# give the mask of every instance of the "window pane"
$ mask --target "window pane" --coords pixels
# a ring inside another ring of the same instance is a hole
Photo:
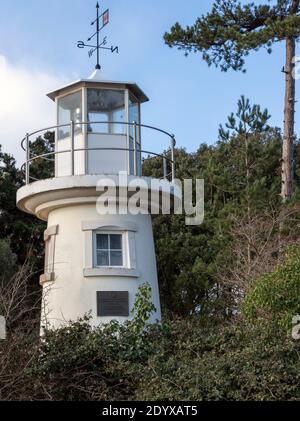
[[[106,113],[96,112],[89,112],[88,115],[88,121],[89,123],[87,127],[88,127],[88,132],[95,133],[109,133],[109,124],[104,122],[108,122],[108,116]],[[94,123],[96,122],[102,122],[100,123]]]
[[[97,234],[97,249],[105,249],[107,250],[109,248],[108,243],[108,234]]]
[[[109,252],[106,250],[100,250],[102,251],[97,251],[97,266],[109,266]]]
[[[135,122],[139,123],[138,118],[138,103],[134,98],[130,97],[129,100],[129,121],[131,122],[135,121]]]
[[[112,116],[112,121],[117,123],[113,123],[111,126],[111,130],[113,134],[115,134],[124,133],[125,129],[125,127],[123,124],[119,124],[125,121],[125,110],[126,109],[123,108],[113,111]]]
[[[122,235],[118,234],[111,234],[110,237],[110,249],[115,250],[121,250],[122,248]]]
[[[108,121],[108,124],[103,124],[89,125],[88,128],[89,132],[107,133],[114,134],[121,134],[125,133],[125,126],[122,124],[114,124],[114,122],[120,122],[124,121],[125,111],[125,92],[121,90],[103,89],[87,89],[87,98],[88,120],[91,121],[95,120],[100,121]]]
[[[132,122],[140,123],[139,118],[139,107],[138,102],[132,97],[134,96],[130,96],[129,101],[129,123],[134,123]],[[141,172],[141,153],[138,151],[142,148],[140,148],[140,130],[139,125],[136,130],[136,136],[137,145],[136,143],[137,155],[137,168],[138,176]],[[130,149],[134,149],[134,140],[133,142],[134,136],[134,127],[133,125],[129,125],[129,135]],[[130,174],[133,174],[134,166],[134,154],[133,150],[131,150],[130,155],[130,163],[129,161],[130,169]]]
[[[58,140],[63,139],[70,136],[70,127],[69,125],[72,119],[75,123],[80,123],[82,120],[82,97],[81,90],[77,92],[63,97],[58,100],[58,125],[68,124],[68,126],[64,127],[58,128]],[[75,133],[81,132],[81,124],[75,124]]]
[[[123,266],[123,264],[122,251],[111,251],[110,254],[110,266]]]

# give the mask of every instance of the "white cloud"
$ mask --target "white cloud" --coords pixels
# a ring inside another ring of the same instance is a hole
[[[55,124],[55,108],[54,104],[45,94],[67,82],[50,73],[36,69],[17,67],[8,62],[6,58],[0,55],[0,143],[2,146],[2,151],[7,152],[15,156],[19,164],[24,161],[24,152],[21,148],[20,143],[26,132],[32,132]]]

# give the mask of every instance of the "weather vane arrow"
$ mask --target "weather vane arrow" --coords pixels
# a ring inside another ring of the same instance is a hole
[[[101,69],[100,62],[100,50],[110,50],[113,54],[114,52],[118,53],[119,51],[118,46],[113,46],[107,47],[107,39],[106,35],[100,42],[100,32],[109,22],[109,9],[105,10],[100,16],[99,11],[100,6],[97,1],[96,8],[96,19],[90,23],[92,26],[96,24],[96,30],[87,40],[88,43],[92,41],[95,36],[96,38],[96,45],[87,44],[83,41],[77,41],[77,48],[90,48],[88,52],[89,57],[92,57],[95,51],[97,52],[97,63],[95,67],[97,69]]]

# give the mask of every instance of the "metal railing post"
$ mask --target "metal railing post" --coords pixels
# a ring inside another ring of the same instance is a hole
[[[134,175],[137,176],[137,125],[135,121],[133,123],[133,138],[134,160]]]
[[[29,135],[27,132],[26,137],[26,157],[25,174],[25,180],[26,184],[29,184],[30,180],[30,161],[29,163],[30,157],[30,146]]]
[[[163,176],[166,180],[167,176],[167,161],[165,156],[163,156]]]
[[[171,166],[171,175],[174,180],[176,176],[175,149],[176,143],[175,136],[163,130],[148,125],[140,124],[135,121],[131,122],[119,122],[116,124],[125,124],[129,127],[133,128],[133,133],[126,131],[130,136],[130,141],[127,148],[114,148],[106,147],[90,148],[85,144],[83,148],[76,147],[75,141],[76,133],[76,127],[80,125],[88,125],[92,122],[79,122],[71,120],[66,124],[56,126],[52,126],[26,135],[22,140],[21,145],[26,155],[26,161],[22,166],[22,170],[25,174],[25,183],[29,184],[32,180],[39,181],[30,175],[30,171],[31,163],[40,158],[46,161],[55,161],[58,154],[65,154],[70,153],[70,172],[72,176],[75,175],[76,169],[75,156],[75,152],[84,152],[91,150],[98,151],[106,150],[113,151],[117,150],[127,152],[129,166],[128,172],[132,171],[131,175],[142,176],[143,172],[143,165],[144,161],[143,154],[155,156],[163,161],[163,177],[169,179],[169,172]],[[60,128],[62,126],[64,130],[69,128],[69,135],[70,143],[69,147],[63,150],[58,150],[55,148],[54,152],[37,155],[33,154],[30,149],[31,145],[30,138],[39,133]],[[167,152],[163,154],[159,154],[142,149],[141,144],[141,128],[148,128],[167,135],[171,141],[171,145]],[[100,123],[107,123],[105,122],[93,122],[93,124]],[[48,157],[54,155],[54,160]]]
[[[174,180],[176,176],[175,163],[175,148],[176,142],[175,137],[176,136],[172,135],[171,144],[171,151],[172,169],[172,180]]]
[[[70,124],[70,133],[71,145],[70,149],[71,153],[71,174],[73,177],[74,173],[74,137],[75,133],[74,126],[74,121],[72,120]]]

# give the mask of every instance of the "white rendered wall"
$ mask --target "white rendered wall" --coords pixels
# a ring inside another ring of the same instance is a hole
[[[157,310],[150,321],[154,322],[161,317],[155,254],[151,219],[151,215],[109,215],[101,216],[97,214],[95,204],[84,204],[56,209],[50,212],[48,219],[48,227],[59,225],[55,241],[55,262],[54,266],[55,280],[44,284],[43,289],[43,304],[42,325],[45,325],[45,316],[49,326],[58,327],[63,325],[68,321],[77,319],[90,311],[92,315],[91,324],[95,326],[113,319],[123,322],[127,317],[97,317],[97,308],[96,295],[97,291],[129,291],[129,311],[131,310],[139,285],[145,282],[149,283],[152,289],[152,300]],[[86,246],[86,234],[82,227],[82,221],[96,221],[105,224],[106,219],[111,226],[112,219],[116,221],[116,225],[131,223],[136,226],[135,239],[136,267],[139,277],[104,276],[84,277]]]
[[[87,174],[116,174],[120,171],[127,171],[128,167],[128,151],[122,150],[92,150],[87,152],[88,159],[87,162]],[[87,136],[89,149],[96,148],[119,148],[126,149],[128,148],[126,135],[122,135],[112,134],[108,135],[102,134],[93,134],[89,133]]]
[[[132,160],[131,166],[133,169],[133,154],[125,150],[93,150],[93,148],[117,148],[128,149],[129,147],[126,135],[107,134],[93,134],[89,133],[87,136],[87,146],[85,146],[85,136],[82,134],[76,134],[74,140],[74,149],[84,149],[87,147],[90,151],[78,151],[74,153],[74,175],[89,174],[116,174],[120,171],[128,171],[128,157],[130,156]],[[60,152],[55,158],[58,177],[71,175],[71,152],[62,152],[71,150],[71,140],[69,136],[65,138],[57,141],[57,151]]]
[[[57,141],[57,151],[61,152],[55,156],[57,177],[73,175],[71,173],[71,152],[62,152],[64,151],[69,151],[71,148],[71,140],[69,136],[65,138]],[[74,174],[77,175],[85,174],[85,156],[86,156],[84,151],[78,151],[74,153]],[[85,149],[84,134],[76,134],[74,138],[74,149]]]

